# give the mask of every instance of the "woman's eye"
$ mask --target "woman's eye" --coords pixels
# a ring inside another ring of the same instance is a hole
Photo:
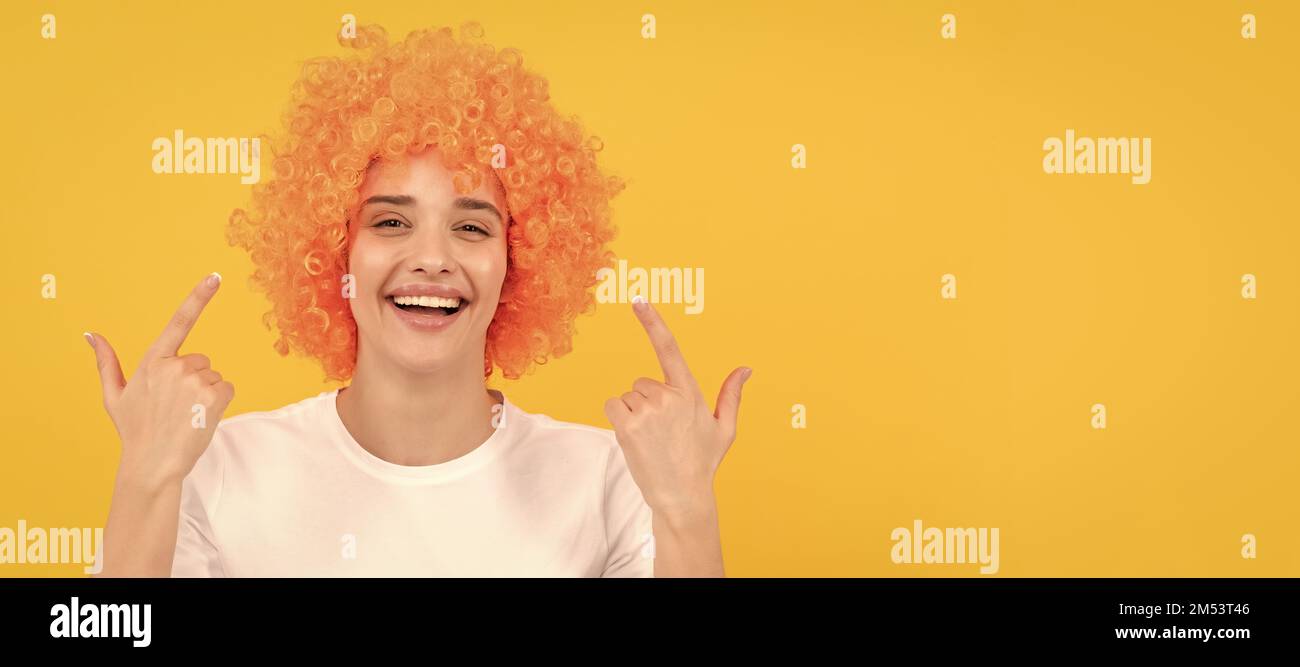
[[[476,231],[486,236],[490,235],[487,231],[474,224],[466,224],[459,229],[465,230]]]
[[[395,228],[400,227],[404,224],[402,222],[396,219],[385,219],[372,226],[376,227],[380,227]],[[391,225],[388,223],[393,223]]]

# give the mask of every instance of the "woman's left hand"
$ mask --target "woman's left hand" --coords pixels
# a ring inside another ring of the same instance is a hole
[[[630,391],[605,402],[605,414],[613,426],[631,474],[647,503],[656,513],[668,516],[689,516],[713,507],[713,480],[720,463],[736,437],[741,388],[752,372],[745,366],[731,371],[721,387],[715,409],[711,410],[688,366],[673,335],[651,304],[641,300],[633,302],[633,309],[650,338],[664,374],[664,382],[644,377],[637,378]]]

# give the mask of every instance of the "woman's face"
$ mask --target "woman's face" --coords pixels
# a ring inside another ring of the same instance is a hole
[[[507,208],[496,177],[486,172],[478,189],[464,196],[454,190],[451,172],[444,167],[436,147],[406,158],[407,170],[381,160],[371,165],[360,191],[360,209],[351,222],[349,268],[355,282],[351,308],[358,327],[359,344],[370,355],[380,355],[415,372],[432,372],[472,359],[473,367],[481,369],[487,329],[495,314],[507,269]]]

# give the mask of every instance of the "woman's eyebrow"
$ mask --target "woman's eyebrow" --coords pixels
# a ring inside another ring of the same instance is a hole
[[[363,207],[371,204],[384,203],[400,206],[413,206],[416,202],[414,197],[407,195],[377,195],[367,198],[362,204]]]
[[[453,203],[455,208],[471,210],[486,210],[494,214],[499,222],[505,219],[500,212],[494,205],[487,201],[469,197],[459,197]]]
[[[485,200],[469,197],[459,197],[453,201],[453,207],[465,210],[486,210],[493,214],[499,222],[505,219],[496,206]],[[362,203],[362,207],[382,203],[400,206],[412,206],[416,204],[416,199],[409,195],[376,195],[368,198]]]

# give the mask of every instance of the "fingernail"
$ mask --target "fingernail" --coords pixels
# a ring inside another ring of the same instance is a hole
[[[643,296],[639,294],[633,296],[631,302],[635,310],[639,311],[644,310],[646,302]]]
[[[89,345],[93,348],[94,346],[94,340],[92,335],[88,332],[83,332],[83,336],[87,341]]]
[[[210,287],[216,287],[221,281],[221,276],[218,272],[214,272],[207,278],[207,285]]]

